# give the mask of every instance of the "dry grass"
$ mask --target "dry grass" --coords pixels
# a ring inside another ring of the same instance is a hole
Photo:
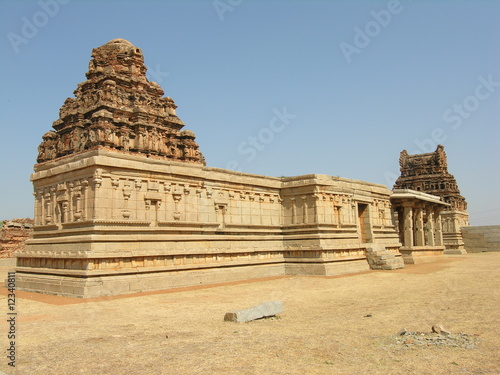
[[[396,271],[376,271],[344,277],[291,277],[212,287],[87,301],[18,292],[18,374],[274,374],[499,374],[499,279],[500,253],[484,253],[450,257],[445,261],[415,266]],[[453,333],[477,334],[480,341],[476,349],[440,347],[407,347],[396,344],[394,336],[403,328],[413,331],[429,331],[434,323],[440,323]],[[285,312],[278,319],[268,319],[245,323],[223,322],[225,312],[252,306],[264,301],[283,300]],[[2,318],[0,342],[6,346],[7,326]],[[3,355],[0,370],[9,374],[14,374]],[[4,289],[0,298],[1,312],[6,310],[7,302]]]

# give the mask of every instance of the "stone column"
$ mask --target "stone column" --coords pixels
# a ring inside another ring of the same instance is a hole
[[[51,202],[51,198],[50,189],[49,187],[49,191],[44,194],[44,202],[43,200],[44,205],[44,209],[43,224],[49,224],[52,222],[52,218],[51,213],[52,215]]]
[[[61,205],[62,215],[61,219],[61,223],[66,223],[70,221],[69,218],[69,202],[67,201],[63,201]]]
[[[56,189],[53,187],[50,188],[49,208],[48,212],[50,212],[50,221],[47,223],[50,224],[56,223],[56,210],[57,206],[56,197]]]
[[[82,194],[83,198],[82,211],[82,220],[86,220],[87,218],[87,214],[89,202],[88,191],[89,184],[88,180],[83,180],[82,183]]]
[[[265,199],[266,198],[262,195],[259,195],[258,203],[259,211],[259,224],[264,224],[264,216],[263,218],[264,211],[263,206]]]
[[[46,207],[45,198],[45,194],[43,189],[40,189],[39,193],[40,197],[40,214],[39,221],[38,225],[43,225],[45,224],[45,220],[46,212],[45,214]]]
[[[440,209],[436,209],[435,211],[434,209],[434,236],[435,246],[443,246],[443,240],[442,227],[441,220]]]
[[[70,222],[73,221],[74,209],[73,205],[73,201],[74,183],[69,181],[67,189],[67,194],[68,204],[67,209],[66,222]]]
[[[315,223],[319,223],[318,206],[320,203],[320,196],[316,194],[315,194],[312,196],[313,200],[313,218],[312,222]]]
[[[40,207],[41,199],[41,194],[38,193],[40,192],[35,191],[33,194],[34,198],[35,197],[34,216],[34,225],[40,225],[40,216],[39,218],[41,211]]]
[[[92,219],[103,219],[102,212],[102,201],[101,203],[102,197],[102,191],[101,187],[103,182],[103,179],[101,175],[102,171],[100,169],[96,169],[92,178],[93,188],[93,206]]]
[[[434,212],[431,205],[426,208],[427,219],[426,224],[425,230],[426,228],[426,245],[431,246],[435,246],[434,235],[435,235],[434,230]]]
[[[176,191],[172,194],[174,202],[174,206],[173,219],[177,221],[180,220],[181,216],[179,205],[180,200],[181,202],[182,195],[180,192]]]
[[[291,197],[290,199],[291,203],[291,224],[296,224],[296,204],[295,206],[296,199],[295,197]]]
[[[344,208],[340,205],[335,207],[337,207],[337,223],[338,227],[342,226],[343,222],[343,215],[342,208]]]
[[[403,246],[406,247],[412,247],[413,245],[413,208],[411,204],[412,203],[405,203],[404,202],[403,207],[404,226],[403,241],[404,241]]]
[[[301,196],[302,202],[302,223],[304,223],[305,224],[309,222],[308,217],[308,211],[307,196]]]
[[[416,210],[415,215],[415,246],[424,246],[425,242],[424,226],[423,219],[423,211],[422,207],[416,207],[415,210]]]

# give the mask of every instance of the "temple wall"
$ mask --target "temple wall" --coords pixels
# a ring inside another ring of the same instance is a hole
[[[390,249],[397,249],[400,245],[390,210],[389,191],[386,186],[322,175],[310,175],[282,178],[253,175],[101,149],[38,164],[32,177],[35,193],[35,219],[34,236],[23,253],[18,255],[19,286],[23,289],[78,296],[96,296],[166,288],[289,274],[329,275],[362,271],[369,269],[365,254],[368,243],[377,242]],[[144,280],[132,287],[129,282],[136,279]],[[73,286],[63,290],[62,284]]]
[[[500,225],[494,226],[469,226],[461,228],[465,249],[468,252],[481,252],[500,251]]]

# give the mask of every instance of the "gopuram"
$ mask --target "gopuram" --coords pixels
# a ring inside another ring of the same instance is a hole
[[[443,254],[440,210],[449,205],[435,196],[407,189],[394,194],[384,186],[366,182],[317,174],[277,178],[207,167],[192,131],[181,129],[185,126],[177,116],[174,101],[165,95],[159,85],[147,79],[142,51],[126,40],[116,39],[93,50],[86,81],[78,85],[74,98],[66,99],[52,130],[44,135],[32,177],[35,201],[34,235],[23,251],[17,253],[17,287],[23,290],[77,297],[95,297],[285,275],[336,275],[374,269],[396,269]]]
[[[464,244],[461,232],[461,227],[468,226],[468,221],[467,204],[464,197],[460,193],[457,183],[453,175],[448,172],[447,159],[446,154],[442,145],[438,145],[436,150],[431,153],[409,155],[406,150],[401,151],[399,160],[401,175],[395,182],[394,189],[409,189],[420,191],[440,197],[444,202],[449,204],[448,208],[442,212],[442,221],[444,244],[446,248],[445,253],[450,254],[461,254],[465,253]]]

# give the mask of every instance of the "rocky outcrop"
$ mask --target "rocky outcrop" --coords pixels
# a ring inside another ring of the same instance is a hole
[[[28,218],[24,219],[3,220],[2,227],[0,233],[0,258],[6,258],[13,257],[14,252],[22,251],[24,248],[26,240],[32,237],[32,232],[33,220]]]

